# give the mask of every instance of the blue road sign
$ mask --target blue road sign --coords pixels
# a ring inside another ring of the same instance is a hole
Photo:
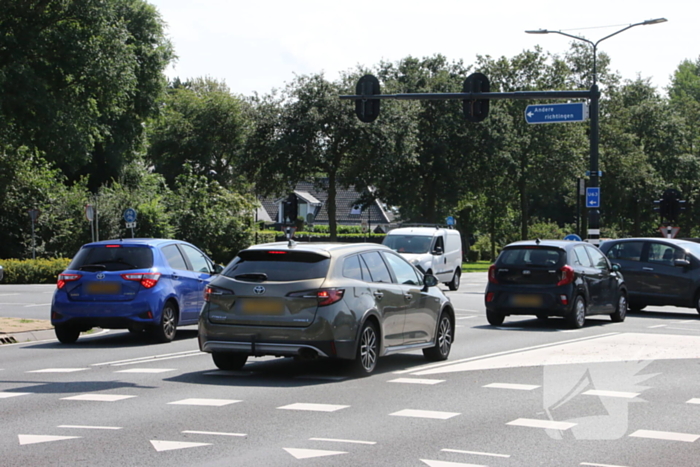
[[[586,207],[591,208],[600,208],[600,187],[587,187],[586,190]]]
[[[126,222],[131,223],[136,221],[137,215],[136,211],[132,208],[127,208],[124,212],[123,217],[125,221]]]
[[[568,122],[576,122],[585,121],[588,117],[588,107],[584,102],[578,103],[552,104],[546,104],[530,105],[526,107],[525,114],[526,122],[530,124],[555,123]]]
[[[454,226],[455,224],[455,220],[453,216],[448,216],[446,219],[446,224],[449,226]]]
[[[569,234],[564,237],[564,240],[569,241],[582,241],[581,237],[575,234]]]

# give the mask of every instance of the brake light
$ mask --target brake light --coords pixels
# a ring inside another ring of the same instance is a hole
[[[81,278],[83,276],[80,274],[70,274],[62,273],[58,275],[57,287],[58,289],[62,289],[65,285],[66,283],[70,282],[75,281]]]
[[[574,281],[575,275],[574,269],[568,265],[564,265],[560,270],[560,276],[561,278],[557,285],[558,286],[566,285],[571,283]]]
[[[282,251],[268,251],[268,254],[283,255],[287,253],[288,252]]]
[[[209,302],[210,301],[210,297],[213,291],[213,288],[210,286],[206,286],[204,290],[204,300],[205,302]]]
[[[490,292],[486,294],[486,298],[485,299],[487,303],[493,302],[495,294],[492,292]]]
[[[317,292],[318,306],[326,306],[334,303],[342,299],[344,294],[344,289],[322,289]]]
[[[496,268],[495,264],[493,264],[489,267],[488,274],[488,280],[489,282],[494,284],[498,284],[498,282],[496,278]]]
[[[126,280],[139,282],[144,288],[148,289],[154,287],[157,283],[162,273],[128,273],[126,274],[121,274],[121,277]]]
[[[114,244],[109,244],[104,246],[107,248],[120,248],[121,246],[122,245]]]

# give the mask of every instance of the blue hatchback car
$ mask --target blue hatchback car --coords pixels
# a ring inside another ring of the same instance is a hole
[[[95,327],[115,329],[127,329],[135,334],[146,331],[159,342],[170,342],[175,338],[176,326],[197,324],[199,313],[203,303],[204,290],[213,275],[221,271],[221,266],[216,265],[201,251],[190,243],[169,239],[121,239],[95,242],[83,245],[67,268],[59,276],[51,307],[51,319],[58,340],[63,343],[74,343],[81,333]]]

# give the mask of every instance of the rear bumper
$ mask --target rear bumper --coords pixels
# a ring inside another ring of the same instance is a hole
[[[160,315],[163,305],[156,297],[150,297],[156,299],[138,298],[130,301],[114,302],[102,302],[98,301],[88,302],[72,301],[67,298],[66,294],[56,293],[51,306],[51,322],[54,326],[66,324],[74,325],[84,329],[89,329],[93,327],[101,327],[113,329],[122,329],[134,324],[141,324],[146,325],[160,323]]]
[[[507,315],[534,315],[545,314],[549,316],[567,316],[573,308],[574,288],[570,285],[533,288],[529,289],[523,288],[514,289],[504,286],[494,286],[490,283],[486,290],[485,299],[485,306],[488,311],[501,313]],[[540,303],[532,303],[518,304],[519,300],[525,302],[534,300]],[[490,292],[494,294],[492,300],[488,301]],[[566,303],[561,299],[563,295],[566,299]]]

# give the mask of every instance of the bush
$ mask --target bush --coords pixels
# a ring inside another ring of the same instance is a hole
[[[47,284],[56,283],[59,274],[66,269],[71,260],[66,258],[60,258],[56,259],[41,259],[29,260],[7,259],[1,261],[4,269],[4,277],[3,282],[10,284]]]

